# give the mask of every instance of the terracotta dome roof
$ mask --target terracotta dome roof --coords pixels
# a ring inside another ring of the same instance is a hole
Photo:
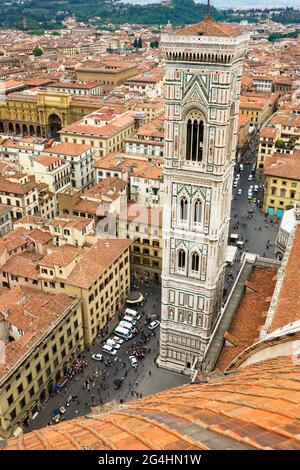
[[[288,358],[280,357],[239,369],[228,375],[222,375],[216,380],[203,384],[186,385],[117,406],[111,410],[95,409],[94,413],[86,417],[81,417],[10,439],[5,444],[4,449],[50,450],[75,449],[159,450],[218,449],[300,449],[300,424],[299,420],[300,398],[300,365]]]
[[[214,22],[208,15],[201,22],[191,25],[189,25],[177,30],[176,33],[177,35],[181,35],[202,36],[225,37],[234,37],[239,35],[240,31],[227,25]]]

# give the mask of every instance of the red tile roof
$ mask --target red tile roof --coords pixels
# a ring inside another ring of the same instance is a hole
[[[217,369],[224,371],[231,361],[237,357],[241,352],[249,346],[258,341],[261,328],[265,322],[268,309],[270,305],[271,297],[274,291],[276,280],[277,268],[254,268],[246,285],[246,289],[237,310],[233,321],[229,330],[230,335],[233,335],[238,341],[235,346],[230,346],[224,345],[216,365]]]
[[[290,323],[300,320],[300,265],[299,261],[300,257],[300,226],[298,225],[295,231],[295,235],[289,256],[286,267],[284,272],[284,276],[271,325],[269,329],[269,332],[273,331]]]
[[[206,16],[203,21],[192,25],[186,26],[176,31],[176,34],[181,35],[201,36],[224,37],[234,37],[240,34],[239,30],[235,29],[228,25],[216,23],[208,16]]]
[[[4,446],[4,450],[63,450],[193,450],[216,449],[220,450],[235,449],[280,449],[285,450],[300,449],[300,425],[299,421],[300,397],[300,366],[288,358],[277,358],[268,361],[257,363],[205,384],[185,385],[121,405],[108,404],[105,408],[95,408],[93,414],[68,421],[8,440]]]
[[[264,171],[266,176],[273,176],[300,181],[300,155],[294,154],[295,155],[283,156],[280,155],[278,156],[273,155],[272,157],[266,158],[265,167]]]

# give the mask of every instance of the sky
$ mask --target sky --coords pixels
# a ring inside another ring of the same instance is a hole
[[[221,8],[227,8],[231,7],[238,8],[249,8],[258,7],[262,8],[267,7],[281,7],[292,6],[300,9],[300,0],[239,0],[212,0],[212,4],[216,7]],[[159,3],[159,0],[120,0],[124,3],[134,3],[138,4],[155,3]],[[195,0],[201,3],[206,3],[205,0]]]

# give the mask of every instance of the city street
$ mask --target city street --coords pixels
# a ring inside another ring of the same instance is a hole
[[[257,199],[257,203],[248,200],[247,196],[250,185],[254,186],[256,184],[260,186],[260,183],[254,179],[248,182],[248,178],[251,172],[253,164],[255,163],[257,154],[257,140],[253,140],[243,158],[244,164],[244,170],[239,172],[239,164],[234,174],[240,173],[240,178],[237,188],[233,188],[233,195],[231,212],[230,233],[237,233],[239,236],[239,240],[244,242],[243,251],[259,254],[261,256],[273,259],[275,258],[274,246],[280,222],[277,217],[269,217],[265,218],[265,215],[258,206],[258,200],[262,206],[263,196],[263,188],[260,187],[258,192],[252,195]],[[238,189],[242,189],[242,195],[238,194]],[[251,215],[248,210],[253,211]]]
[[[189,377],[157,368],[155,361],[158,355],[159,327],[154,330],[155,334],[147,344],[148,353],[139,362],[136,370],[131,366],[128,358],[130,354],[127,351],[128,347],[141,338],[141,332],[129,341],[125,341],[118,352],[118,362],[111,366],[105,367],[105,364],[91,359],[91,353],[101,353],[103,339],[99,339],[90,351],[85,350],[85,357],[88,362],[88,366],[71,380],[67,382],[65,389],[59,394],[55,393],[45,404],[37,416],[30,424],[26,432],[46,426],[54,418],[53,410],[64,406],[66,410],[63,419],[69,419],[89,413],[90,406],[97,406],[115,400],[119,403],[154,393],[189,382]],[[139,283],[138,289],[144,296],[145,300],[143,306],[137,307],[131,307],[143,314],[140,322],[144,331],[149,332],[149,328],[144,323],[146,315],[154,315],[160,317],[160,305],[161,299],[160,286],[153,283]],[[120,389],[114,389],[114,380],[125,378]],[[66,407],[67,399],[72,396],[78,397],[70,402],[70,406]],[[83,389],[83,383],[90,379],[88,388]],[[108,359],[108,354],[103,354],[104,360]],[[107,373],[104,379],[103,375],[103,369]]]

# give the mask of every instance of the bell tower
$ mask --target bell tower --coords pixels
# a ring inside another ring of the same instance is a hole
[[[209,1],[207,14],[202,22],[163,34],[161,42],[166,65],[165,82],[165,145],[164,178],[165,182],[163,232],[162,312],[159,365],[169,369],[187,372],[197,358],[202,358],[221,309],[226,251],[228,236],[237,133],[242,67],[249,36],[231,27],[213,22],[209,15]]]

